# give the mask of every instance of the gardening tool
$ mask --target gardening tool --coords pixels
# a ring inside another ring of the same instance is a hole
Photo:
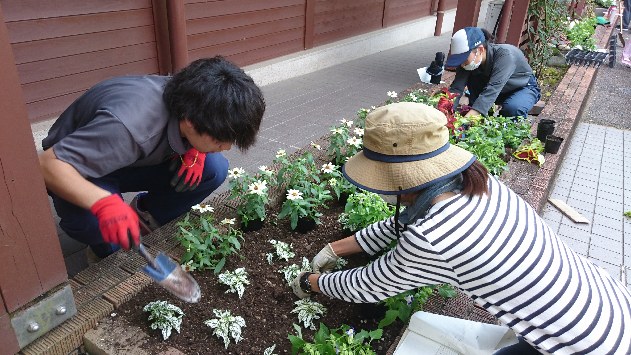
[[[620,41],[622,45],[622,47],[625,47],[625,40],[622,34],[623,30],[623,21],[622,17],[624,12],[624,6],[623,1],[619,1],[618,12],[618,16],[620,19],[620,30],[618,33],[618,38]]]
[[[160,251],[155,258],[151,255],[141,242],[137,245],[133,244],[133,249],[139,253],[146,260],[148,264],[142,268],[143,272],[172,294],[182,300],[191,303],[197,303],[201,297],[201,291],[199,286],[195,279],[189,274],[183,270],[179,264]]]

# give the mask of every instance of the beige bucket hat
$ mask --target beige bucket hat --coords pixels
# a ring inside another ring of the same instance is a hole
[[[377,108],[366,117],[363,141],[364,149],[349,159],[342,169],[344,176],[352,183],[363,189],[380,194],[401,194],[420,190],[435,181],[454,176],[470,166],[476,159],[474,155],[464,149],[450,144],[446,116],[435,108],[419,103],[399,102]]]

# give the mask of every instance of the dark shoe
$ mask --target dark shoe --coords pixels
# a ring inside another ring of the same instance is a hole
[[[138,204],[140,199],[147,193],[140,193],[134,197],[130,203],[130,207],[136,212],[139,218],[140,229],[141,235],[147,235],[157,229],[161,226],[153,216],[148,212],[141,209]]]

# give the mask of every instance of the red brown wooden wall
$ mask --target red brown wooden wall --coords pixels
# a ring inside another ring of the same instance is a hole
[[[30,120],[35,121],[56,116],[86,89],[103,79],[119,75],[155,73],[159,71],[152,0],[78,0],[56,1],[26,0],[0,0],[5,17]]]
[[[240,66],[244,66],[287,54],[297,52],[304,49],[305,14],[305,0],[231,0],[215,1],[185,0],[185,7],[187,35],[188,55],[190,61],[204,57],[209,57],[220,54]]]

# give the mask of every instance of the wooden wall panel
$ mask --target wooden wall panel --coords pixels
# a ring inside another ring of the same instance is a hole
[[[66,0],[50,1],[28,0],[0,0],[7,19],[6,23],[27,105],[29,120],[33,122],[55,117],[85,90],[103,79],[119,75],[159,73],[158,59],[152,0]]]
[[[458,5],[458,1],[460,0],[444,0],[446,1],[445,5],[445,9],[448,10],[452,9],[456,9]],[[470,0],[462,0],[463,2],[466,1],[472,1]]]
[[[244,66],[275,57],[300,51],[304,49],[305,14],[305,0],[270,0],[266,1],[252,0],[218,0],[204,2],[192,1],[186,2],[186,25],[187,29],[188,57],[189,61],[201,58],[222,55],[240,66]]]
[[[327,0],[317,0],[315,4],[314,15],[314,24],[313,45],[317,46],[382,28],[382,23],[384,7],[384,0],[363,0],[349,1]]]
[[[0,299],[8,312],[13,312],[49,290],[67,280],[67,275],[50,208],[32,139],[32,133],[28,123],[27,114],[18,75],[0,5],[0,75],[2,86],[0,93],[0,123],[3,127],[0,131],[0,200],[2,204],[0,209]]]
[[[432,0],[388,0],[386,3],[386,8],[385,12],[387,15],[384,21],[388,26],[414,20],[431,15]]]

